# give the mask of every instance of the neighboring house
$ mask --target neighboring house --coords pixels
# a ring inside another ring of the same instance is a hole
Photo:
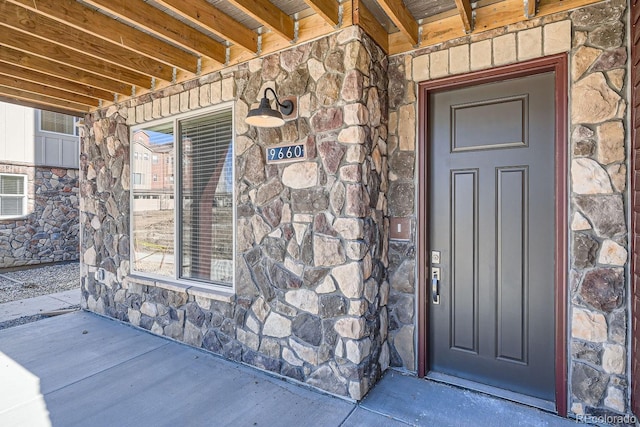
[[[67,50],[52,49],[51,63],[67,60],[81,97],[49,92],[50,97],[66,95],[58,107],[87,112],[80,128],[82,308],[357,401],[363,398],[387,369],[392,368],[500,396],[569,416],[626,416],[640,412],[640,270],[640,143],[635,136],[640,125],[639,41],[640,3],[621,0],[500,0],[485,2],[434,0],[441,13],[431,16],[431,2],[412,0],[245,2],[172,2],[171,7],[131,0],[132,9],[105,2],[86,10],[80,2],[67,2],[62,12],[47,4],[16,6],[65,28]],[[296,110],[279,128],[257,128],[245,122],[268,89],[295,101]],[[172,39],[164,24],[189,32],[200,27],[216,60],[204,57],[191,45],[194,61],[181,62],[176,46],[189,50],[188,38]],[[211,33],[222,15],[217,5],[243,21]],[[6,39],[19,51],[35,49],[27,36]],[[2,24],[24,33],[20,9]],[[141,40],[134,53],[125,50],[132,31]],[[340,20],[315,12],[333,7]],[[279,20],[255,11],[266,4]],[[305,155],[281,163],[282,152]],[[84,28],[85,22],[105,22],[104,27]],[[42,46],[33,56],[41,58],[49,51]]]
[[[76,125],[77,117],[4,103],[0,103],[0,268],[73,260],[78,260],[79,242],[79,197],[78,180],[79,142]]]

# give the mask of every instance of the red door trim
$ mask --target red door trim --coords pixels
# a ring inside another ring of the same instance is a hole
[[[567,231],[568,223],[567,216],[568,204],[567,199],[568,101],[568,87],[567,54],[560,54],[515,64],[426,82],[419,84],[418,115],[418,214],[417,256],[418,262],[418,375],[423,378],[428,370],[428,302],[426,292],[429,279],[428,272],[430,258],[428,237],[429,187],[428,155],[429,151],[428,130],[428,101],[430,93],[525,76],[551,71],[555,71],[555,95],[556,111],[555,172],[556,176],[555,195],[556,204],[555,209],[556,230],[555,235],[555,309],[556,323],[555,338],[555,382],[556,410],[559,415],[566,417],[567,413],[567,297]]]

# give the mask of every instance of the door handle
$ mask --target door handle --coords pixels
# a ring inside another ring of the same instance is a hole
[[[440,304],[440,294],[439,296],[440,291],[439,287],[440,275],[440,268],[436,267],[431,269],[432,271],[431,285],[432,299],[432,304]]]

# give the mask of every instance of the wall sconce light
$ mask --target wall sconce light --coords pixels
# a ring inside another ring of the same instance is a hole
[[[294,106],[292,100],[284,100],[281,104],[274,90],[270,88],[266,88],[258,108],[250,110],[245,121],[247,124],[258,127],[278,127],[284,125],[283,115],[289,115],[293,112]],[[271,108],[271,106],[267,96],[267,91],[271,91],[279,108],[279,111]]]

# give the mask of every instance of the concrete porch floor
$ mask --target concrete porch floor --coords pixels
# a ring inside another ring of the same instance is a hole
[[[470,426],[569,426],[575,423],[538,410],[469,391],[407,376],[390,371],[359,405],[293,384],[246,366],[224,360],[208,353],[87,312],[75,312],[0,331],[0,425],[5,426],[288,426]]]

